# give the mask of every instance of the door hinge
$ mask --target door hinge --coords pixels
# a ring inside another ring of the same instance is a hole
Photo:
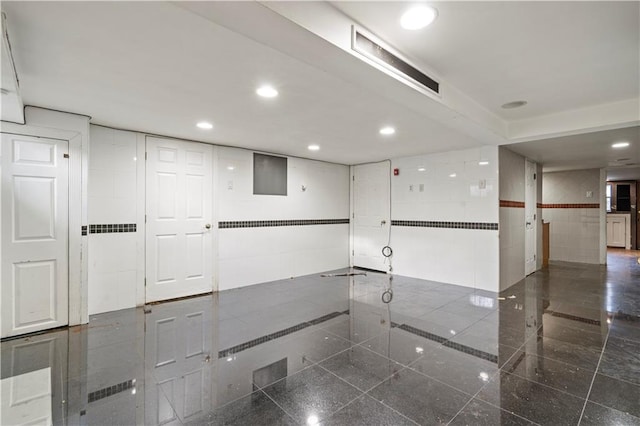
[[[66,159],[70,158],[69,154],[68,153],[64,153],[63,156],[63,158],[67,158]]]
[[[144,280],[144,284],[146,288],[147,283],[147,279],[145,276]]]
[[[146,161],[148,157],[148,153],[146,152],[145,152],[145,159]]]
[[[535,172],[533,175],[533,179],[536,180],[537,176],[537,175]]]
[[[352,181],[355,181],[355,175],[352,176]]]
[[[145,213],[145,223],[147,223],[147,216]]]
[[[537,216],[538,215],[534,214],[534,220],[536,220]]]
[[[356,255],[354,254],[354,250],[352,250],[352,256]]]
[[[353,212],[352,214],[352,218],[354,219],[355,218],[355,214]]]

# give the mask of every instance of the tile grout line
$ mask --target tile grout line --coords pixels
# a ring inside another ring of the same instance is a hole
[[[263,394],[270,400],[288,416],[295,422],[297,418],[292,415],[279,404],[266,392],[262,389],[264,388],[259,388],[259,392],[261,392]]]
[[[447,425],[451,423],[469,404],[472,401],[479,395],[481,391],[488,387],[490,383],[495,377],[500,375],[503,367],[507,365],[525,345],[528,339],[527,338],[514,352],[505,362],[502,367],[498,367],[497,371],[493,374],[481,388],[477,391],[451,419],[447,424]],[[521,416],[514,413],[508,412],[511,414],[524,419],[531,422],[532,421]],[[479,400],[490,405],[496,406],[482,399],[481,399]],[[531,337],[537,336],[537,329],[535,334]],[[498,409],[503,410],[501,407],[497,407]]]
[[[597,376],[600,365],[607,345],[611,330],[611,325],[612,327],[615,320],[614,316],[612,323],[608,329],[600,356],[593,375],[585,400],[578,423],[578,426],[580,425],[584,416],[584,413],[588,404],[593,385]]]

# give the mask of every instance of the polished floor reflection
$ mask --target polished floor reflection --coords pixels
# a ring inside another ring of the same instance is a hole
[[[404,277],[378,274],[326,277],[317,275],[258,285],[207,296],[94,316],[89,325],[1,342],[2,411],[0,425],[27,424],[149,425],[158,424],[269,425],[273,424],[380,425],[450,424],[455,425],[640,425],[640,267],[633,252],[610,252],[608,267],[557,262],[500,294]],[[392,302],[384,304],[382,295],[392,285]]]

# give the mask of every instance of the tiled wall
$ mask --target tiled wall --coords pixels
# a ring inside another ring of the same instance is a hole
[[[543,174],[543,220],[550,222],[550,260],[556,260],[586,263],[600,263],[600,240],[601,220],[600,189],[601,185],[599,169],[547,173]]]
[[[295,158],[288,159],[288,196],[253,196],[253,151],[218,147],[213,181],[217,183],[213,206],[219,223],[217,230],[217,269],[220,290],[340,268],[348,266],[349,198],[349,167]],[[93,314],[132,307],[144,303],[144,135],[91,125],[91,145],[89,163],[89,225],[85,231],[89,242],[89,313]]]
[[[499,152],[499,161],[500,165],[499,176],[499,195],[500,205],[499,212],[500,234],[499,257],[500,271],[500,289],[504,290],[524,278],[525,264],[525,158],[505,148],[500,147]]]
[[[219,231],[219,290],[234,288],[252,284],[340,268],[348,266],[349,208],[349,168],[345,166],[295,158],[288,158],[288,196],[253,195],[253,151],[219,147],[218,152],[218,178],[217,193],[218,219],[221,225]]]
[[[392,167],[400,169],[400,175],[392,177],[392,218],[391,245],[393,249],[393,271],[397,274],[495,291],[498,289],[498,151],[494,146],[430,155],[392,159]],[[480,165],[479,161],[487,161],[487,165]]]
[[[89,250],[89,293],[89,314],[111,311],[136,306],[136,294],[138,283],[138,266],[137,203],[138,193],[137,176],[138,158],[136,134],[92,125],[90,131],[88,206],[88,234]]]

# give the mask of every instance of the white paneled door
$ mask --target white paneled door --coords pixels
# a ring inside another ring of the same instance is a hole
[[[147,157],[146,172],[146,302],[152,302],[211,292],[213,288],[212,281],[213,262],[212,245],[212,160],[213,146],[204,144],[151,137],[147,137],[146,144]]]
[[[537,233],[537,188],[536,163],[526,160],[525,193],[525,276],[535,272],[537,263],[536,259],[537,243],[536,245]]]
[[[382,253],[382,249],[388,244],[391,223],[390,212],[390,170],[388,161],[377,163],[354,166],[353,187],[353,266],[388,272],[388,263]]]
[[[2,322],[1,337],[13,336],[61,326],[68,324],[68,160],[65,156],[68,146],[66,141],[2,134],[1,156],[2,172],[1,213],[1,236]]]

